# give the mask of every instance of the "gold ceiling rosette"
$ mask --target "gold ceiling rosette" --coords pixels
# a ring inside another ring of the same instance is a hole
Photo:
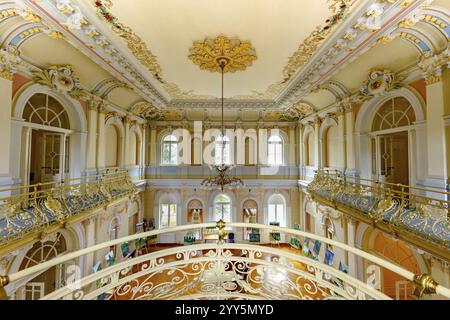
[[[203,70],[222,73],[221,62],[226,61],[223,71],[225,73],[233,73],[237,71],[245,71],[257,58],[256,52],[249,41],[242,41],[236,38],[230,38],[221,35],[215,38],[208,38],[203,41],[195,41],[189,53],[189,59],[199,66]]]

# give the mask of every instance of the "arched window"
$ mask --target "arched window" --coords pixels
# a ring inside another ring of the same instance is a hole
[[[372,130],[373,132],[396,128],[402,127],[410,125],[416,121],[416,116],[413,108],[407,99],[403,97],[398,97],[388,101],[380,107],[376,113],[375,117],[373,121]]]
[[[178,163],[178,139],[173,135],[168,135],[163,138],[162,149],[162,164],[167,165],[177,165]]]
[[[227,195],[223,194],[221,194],[216,197],[214,201],[214,213],[215,221],[223,220],[223,221],[227,222],[231,222],[231,200]]]
[[[164,228],[173,227],[177,226],[177,204],[175,203],[170,203],[170,201],[163,201],[160,205],[160,228]]]
[[[230,149],[230,139],[226,136],[224,137],[220,136],[216,139],[215,150],[215,162],[217,165],[224,164],[231,164]]]
[[[286,225],[286,207],[285,200],[283,196],[279,194],[274,194],[269,198],[268,207],[268,222],[269,224],[274,223],[279,223],[280,226],[285,227]]]
[[[69,117],[65,109],[57,100],[50,96],[46,94],[41,93],[37,93],[30,98],[26,104],[23,114],[24,119],[29,122],[47,126],[61,128],[66,129],[70,129]]]
[[[278,135],[273,135],[269,138],[268,143],[268,164],[271,165],[282,165],[283,163],[283,142],[282,138]]]

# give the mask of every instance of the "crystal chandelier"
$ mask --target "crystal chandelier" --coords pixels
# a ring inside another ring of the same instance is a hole
[[[228,172],[232,170],[233,166],[225,163],[224,158],[226,146],[227,142],[225,138],[224,115],[224,70],[226,66],[231,62],[227,57],[217,57],[217,62],[220,67],[221,71],[221,82],[222,86],[221,103],[221,144],[222,142],[221,151],[221,163],[212,167],[217,171],[216,177],[208,178],[204,179],[201,184],[203,187],[210,190],[215,189],[219,189],[223,192],[225,188],[230,189],[238,189],[244,186],[244,182],[239,178],[235,177],[231,177]]]

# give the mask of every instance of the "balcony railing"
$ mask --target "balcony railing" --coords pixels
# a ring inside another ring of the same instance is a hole
[[[126,171],[116,171],[96,176],[84,177],[76,179],[51,182],[0,190],[0,192],[4,197],[0,199],[0,248],[6,246],[17,239],[47,231],[50,227],[61,225],[87,211],[101,207],[114,200],[133,193],[137,190]]]
[[[355,177],[345,176],[337,172],[319,171],[307,189],[315,200],[322,201],[347,213],[356,213],[357,217],[365,222],[380,228],[400,238],[404,238],[410,242],[446,259],[450,259],[450,217],[449,213],[450,207],[450,194],[442,191],[364,179]]]
[[[363,251],[336,241],[298,230],[258,224],[230,223],[220,221],[216,223],[208,223],[155,230],[111,241],[60,256],[51,260],[7,276],[0,277],[0,289],[27,279],[31,280],[34,276],[61,264],[70,269],[71,279],[66,281],[66,286],[58,289],[41,299],[47,300],[68,299],[92,300],[99,299],[124,299],[141,300],[164,299],[247,299],[251,300],[264,299],[348,299],[352,300],[369,299],[391,299],[373,285],[370,277],[364,282],[337,268],[331,263],[323,261],[321,257],[305,253],[305,249],[312,240],[321,242],[326,246],[335,250],[342,250],[344,255],[352,254],[361,258],[373,269],[386,269],[391,271],[416,287],[417,296],[436,293],[450,299],[450,290],[438,284],[428,274],[417,275],[399,266]],[[97,272],[81,277],[80,272],[76,272],[77,262],[84,256],[102,256],[113,247],[123,247],[133,242],[145,243],[145,239],[152,238],[169,233],[185,233],[189,231],[202,230],[207,228],[216,228],[219,238],[217,242],[180,246],[152,252],[137,249],[135,255],[115,255],[113,263],[105,265]],[[230,243],[225,241],[227,229],[237,230],[243,228],[250,228],[279,235],[278,239],[290,236],[298,240],[299,245],[297,249],[285,250],[280,243],[261,244],[239,243]],[[382,280],[376,278],[374,283]]]

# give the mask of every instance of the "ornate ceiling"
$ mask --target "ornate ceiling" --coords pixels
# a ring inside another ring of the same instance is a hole
[[[240,40],[255,57],[245,63],[247,69],[243,72],[227,73],[225,81],[226,106],[242,115],[247,110],[261,110],[283,120],[296,120],[316,111],[325,109],[360,92],[361,88],[374,70],[406,74],[419,70],[419,62],[446,49],[450,35],[448,24],[450,4],[445,0],[216,0],[213,6],[210,0],[9,0],[1,0],[0,5],[0,29],[3,50],[13,49],[22,60],[22,71],[30,74],[43,73],[55,66],[67,66],[77,77],[77,88],[85,96],[94,95],[130,112],[157,119],[164,117],[159,110],[169,109],[171,115],[198,110],[197,114],[204,114],[203,110],[219,107],[220,81],[219,74],[201,70],[192,58],[195,51],[211,39],[221,36]]]

